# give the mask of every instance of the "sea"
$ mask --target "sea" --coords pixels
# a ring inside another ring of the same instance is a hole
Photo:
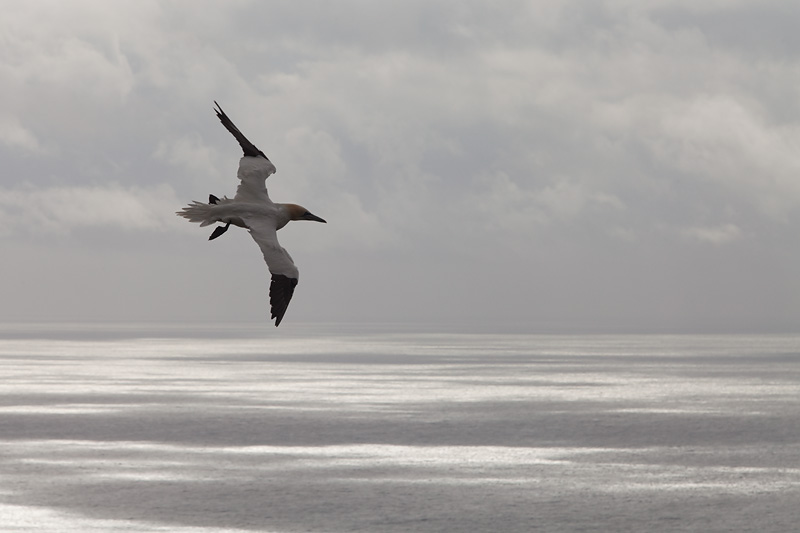
[[[74,324],[0,324],[0,532],[164,532],[187,533],[264,532],[792,532],[800,525],[800,335],[537,334],[383,326],[300,325]]]

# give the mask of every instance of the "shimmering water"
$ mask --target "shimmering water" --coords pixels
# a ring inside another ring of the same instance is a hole
[[[399,333],[372,330],[343,334],[333,327],[255,328],[4,326],[0,336],[0,531],[340,532],[459,531],[740,531],[783,532],[795,530],[800,514],[800,336],[584,336]]]

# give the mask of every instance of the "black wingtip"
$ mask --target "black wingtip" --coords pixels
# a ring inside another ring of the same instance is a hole
[[[269,160],[266,155],[248,140],[225,113],[217,102],[213,101],[218,108],[214,110],[216,115],[222,124],[235,138],[240,145],[243,151],[243,155],[247,157],[262,157],[265,159]]]
[[[275,318],[275,327],[279,326],[284,316],[298,281],[296,278],[291,278],[287,276],[279,274],[273,274],[270,289],[271,318]]]
[[[212,194],[209,194],[209,204],[218,204],[219,200],[219,198]]]
[[[214,109],[214,111],[218,119],[225,124],[226,121],[230,121],[230,119],[229,118],[221,107],[215,99],[214,101],[215,106],[216,104],[216,109]],[[227,124],[225,127],[228,128]]]

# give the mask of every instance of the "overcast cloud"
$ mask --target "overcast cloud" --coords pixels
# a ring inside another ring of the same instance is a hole
[[[0,153],[4,164],[0,181],[0,320],[66,320],[268,321],[268,273],[255,244],[239,229],[209,244],[208,233],[173,215],[184,203],[235,192],[239,147],[211,112],[214,99],[279,169],[268,183],[273,200],[299,203],[330,222],[326,225],[292,223],[278,235],[301,269],[301,280],[285,321],[465,322],[497,327],[514,323],[531,329],[744,330],[797,329],[800,324],[800,250],[797,231],[800,208],[800,7],[781,1],[507,1],[175,2],[1,1],[0,37]]]

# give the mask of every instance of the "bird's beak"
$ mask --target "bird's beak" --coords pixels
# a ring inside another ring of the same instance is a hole
[[[309,212],[306,212],[302,217],[303,220],[315,221],[323,223],[326,223],[326,221],[318,216],[314,215]]]

